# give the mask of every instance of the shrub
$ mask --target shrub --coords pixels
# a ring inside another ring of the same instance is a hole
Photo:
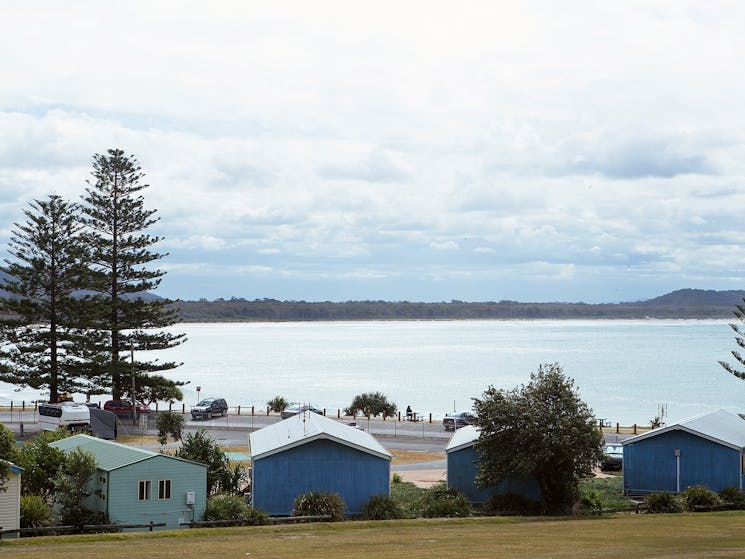
[[[293,504],[292,516],[331,516],[330,521],[340,521],[345,519],[345,514],[346,506],[340,495],[333,493],[311,491],[297,496]]]
[[[404,517],[411,518],[417,517],[420,514],[417,507],[420,500],[427,490],[419,487],[410,482],[406,482],[402,480],[398,483],[394,482],[391,485],[391,498],[398,503],[402,510]]]
[[[598,513],[604,508],[600,494],[595,490],[590,488],[580,494],[580,505],[583,512]]]
[[[732,506],[736,509],[739,510],[745,509],[745,493],[740,489],[736,487],[728,487],[721,490],[718,494],[722,502]]]
[[[261,525],[266,524],[268,515],[260,510],[251,508],[245,501],[243,497],[237,495],[219,494],[212,497],[208,500],[204,515],[204,520],[240,520],[243,524],[250,525]]]
[[[680,495],[684,508],[689,511],[694,511],[698,507],[706,507],[710,508],[722,504],[717,494],[708,488],[702,485],[697,485],[687,489]]]
[[[392,477],[391,483],[394,484],[398,484],[403,482],[403,480],[402,476],[398,473],[394,473]]]
[[[43,498],[37,495],[23,495],[20,501],[20,528],[43,527],[51,525],[53,520],[51,508]]]
[[[471,505],[463,493],[455,489],[448,488],[443,484],[438,484],[427,490],[417,504],[417,509],[421,516],[430,518],[437,517],[465,517],[470,515],[471,511]]]
[[[399,519],[403,517],[403,512],[399,504],[391,498],[385,495],[376,495],[371,497],[369,501],[362,507],[362,518],[365,520],[386,520]]]
[[[682,508],[680,501],[674,494],[662,491],[660,492],[654,492],[649,494],[646,500],[646,510],[650,513],[665,513],[680,512]]]
[[[483,509],[486,514],[499,514],[536,515],[542,512],[541,504],[520,494],[512,493],[505,494],[499,494],[491,496],[483,505]]]
[[[382,415],[384,417],[389,417],[395,415],[397,408],[396,404],[388,401],[387,396],[380,392],[364,393],[355,396],[349,407],[344,410],[345,415],[356,416],[359,411],[366,417]]]

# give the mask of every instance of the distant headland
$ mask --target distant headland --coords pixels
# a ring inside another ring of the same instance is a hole
[[[247,300],[242,298],[174,302],[181,320],[186,322],[318,321],[371,320],[448,320],[471,319],[734,319],[733,312],[738,304],[743,304],[745,290],[718,291],[695,289],[682,289],[645,301],[597,304],[556,302],[540,303],[520,302],[508,300],[481,302],[466,302],[454,300],[449,302],[369,301],[327,302],[283,301],[272,299]]]

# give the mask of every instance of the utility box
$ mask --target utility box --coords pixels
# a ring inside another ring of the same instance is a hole
[[[189,505],[194,505],[195,503],[195,492],[193,491],[189,491],[185,493],[186,504]]]

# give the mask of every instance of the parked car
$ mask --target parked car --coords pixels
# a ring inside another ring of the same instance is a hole
[[[288,407],[280,413],[282,419],[286,419],[304,412],[309,411],[323,416],[323,410],[314,407],[310,405],[305,405],[295,404]]]
[[[105,403],[103,409],[114,413],[121,416],[132,416],[132,401],[130,400],[116,399],[118,400],[110,400]],[[145,403],[138,402],[136,405],[136,410],[138,414],[145,414],[150,413],[150,409]]]
[[[603,457],[600,466],[602,471],[619,471],[622,469],[623,461],[623,446],[620,444],[607,444],[603,450]]]
[[[223,416],[227,413],[228,407],[225,399],[221,398],[208,398],[200,401],[197,405],[192,407],[191,414],[193,419],[202,418],[211,418],[217,416]]]
[[[452,414],[447,414],[443,420],[443,428],[447,431],[454,431],[464,426],[473,424],[476,420],[475,416],[467,412],[459,412]]]

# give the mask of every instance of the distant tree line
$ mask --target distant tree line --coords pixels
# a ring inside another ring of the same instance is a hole
[[[730,318],[739,292],[730,292],[733,296],[710,301],[709,292],[701,292],[700,296],[675,297],[671,294],[647,301],[609,304],[564,303],[523,303],[506,300],[495,302],[466,302],[458,301],[429,303],[421,302],[354,301],[334,302],[283,301],[272,299],[247,300],[240,298],[192,301],[178,301],[173,304],[181,320],[186,322],[273,321],[331,321],[354,320],[444,320],[479,319],[682,319]],[[675,294],[697,290],[681,290]]]

